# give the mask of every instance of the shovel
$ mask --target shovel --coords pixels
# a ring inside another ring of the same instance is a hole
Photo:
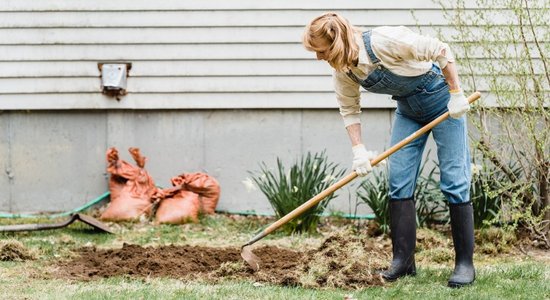
[[[12,225],[0,226],[0,232],[8,232],[31,231],[42,230],[63,228],[78,220],[93,227],[96,230],[103,232],[114,234],[114,233],[108,226],[104,224],[92,217],[78,213],[73,215],[67,220],[63,222],[58,223],[46,224],[24,224]]]
[[[291,220],[297,217],[317,204],[326,197],[347,184],[357,177],[357,173],[354,171],[337,182],[321,192],[272,224],[255,236],[244,245],[241,248],[241,256],[251,268],[255,271],[259,270],[260,266],[260,260],[248,247],[277,229]],[[385,151],[370,162],[373,167],[404,146],[427,132],[447,118],[450,114],[446,112],[420,129]],[[481,97],[481,92],[475,92],[467,98],[468,102],[472,103]]]

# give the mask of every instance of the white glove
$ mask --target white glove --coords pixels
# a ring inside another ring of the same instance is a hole
[[[452,118],[458,119],[468,111],[470,110],[470,106],[461,89],[457,89],[459,90],[451,90],[450,93],[450,99],[447,106],[449,113]]]
[[[354,156],[353,161],[352,169],[360,176],[366,176],[372,169],[371,165],[370,160],[376,157],[375,152],[366,150],[364,144],[359,144],[352,147],[352,151]]]

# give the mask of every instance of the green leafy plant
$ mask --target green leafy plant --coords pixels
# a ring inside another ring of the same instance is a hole
[[[503,182],[506,181],[505,175],[497,169],[493,168],[490,165],[485,164],[481,165],[473,165],[471,186],[470,193],[470,197],[472,201],[474,214],[474,227],[479,229],[489,226],[498,220],[501,207],[501,197],[498,192]]]
[[[338,164],[329,162],[324,150],[323,152],[312,154],[309,152],[304,156],[301,157],[300,161],[293,164],[287,172],[283,163],[280,158],[277,158],[277,169],[273,170],[268,167],[265,162],[260,163],[260,172],[249,172],[253,181],[268,199],[277,217],[279,218],[287,214],[331,185],[340,177],[344,174],[345,170],[338,167]],[[312,233],[316,231],[320,216],[324,211],[328,204],[336,195],[333,193],[320,202],[315,206],[293,220],[284,225],[282,229],[288,233]]]
[[[426,173],[424,171],[426,164],[425,162],[420,169],[420,175],[417,181],[415,192],[415,203],[417,214],[417,227],[427,227],[432,224],[439,223],[447,223],[449,219],[447,201],[440,189],[439,182],[439,175],[438,166],[436,165]]]
[[[371,178],[364,181],[360,184],[357,190],[357,197],[366,203],[372,210],[375,217],[374,221],[378,223],[380,230],[384,233],[388,233],[390,224],[389,205],[389,190],[387,172],[383,171],[379,171],[377,167],[373,172]]]

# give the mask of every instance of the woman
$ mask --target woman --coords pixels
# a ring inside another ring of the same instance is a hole
[[[372,93],[389,94],[397,103],[391,139],[392,146],[448,110],[451,117],[431,129],[436,144],[441,176],[440,187],[449,203],[455,254],[455,269],[447,284],[452,287],[459,287],[472,283],[476,277],[472,259],[474,243],[473,224],[473,211],[469,196],[470,178],[470,161],[465,114],[469,109],[469,105],[461,89],[453,57],[448,45],[436,39],[419,35],[404,27],[379,27],[366,31],[361,30],[336,13],[325,13],[311,21],[306,27],[303,38],[305,48],[316,53],[317,59],[326,61],[334,68],[333,77],[336,96],[352,146],[353,158],[353,168],[360,177],[366,175],[371,169],[370,160],[371,156],[362,143],[360,117],[360,86]],[[393,251],[393,258],[390,269],[382,273],[383,278],[392,281],[403,276],[416,274],[414,256],[416,237],[416,224],[414,200],[414,192],[422,155],[428,135],[426,134],[410,143],[389,157],[389,168],[391,232]]]

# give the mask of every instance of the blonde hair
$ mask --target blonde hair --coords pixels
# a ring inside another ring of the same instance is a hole
[[[358,27],[352,26],[344,17],[332,12],[327,12],[313,19],[306,27],[302,38],[302,42],[305,48],[310,51],[320,52],[328,50],[328,55],[326,59],[333,68],[339,71],[346,71],[353,66],[358,58],[359,48],[355,42],[354,33],[360,31]],[[328,49],[324,49],[314,46],[315,42],[324,41],[330,45]]]

